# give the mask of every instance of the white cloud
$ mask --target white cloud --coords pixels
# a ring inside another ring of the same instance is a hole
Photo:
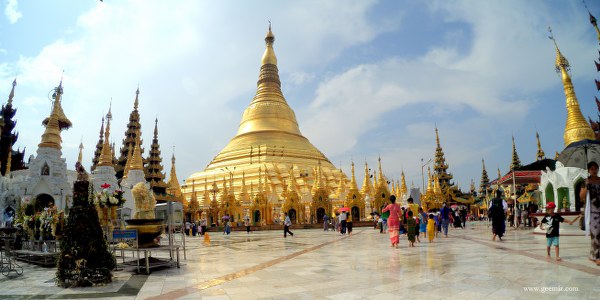
[[[18,4],[17,0],[7,0],[7,3],[5,9],[5,14],[11,24],[15,24],[22,16],[22,14],[18,9]]]

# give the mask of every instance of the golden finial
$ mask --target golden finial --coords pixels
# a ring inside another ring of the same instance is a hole
[[[536,131],[537,148],[537,152],[536,156],[538,161],[541,160],[545,159],[545,154],[541,147],[541,144],[538,132]]]
[[[139,134],[138,136],[137,134],[135,146],[133,150],[133,153],[131,161],[130,170],[143,170],[143,162],[141,154],[141,142]]]
[[[275,55],[275,53],[273,49],[273,46],[275,39],[274,35],[271,30],[271,24],[269,20],[269,28],[265,38],[266,46],[266,48],[261,61],[263,66],[264,65],[270,64],[275,65],[277,65],[277,59]]]
[[[512,160],[510,168],[512,170],[516,169],[520,167],[521,167],[520,158],[519,160],[518,154],[516,148],[515,139],[513,134],[512,139]]]
[[[13,100],[14,96],[14,93],[16,85],[17,85],[16,78],[13,81],[12,86],[11,93],[10,91],[9,97],[7,103],[7,105],[12,105]]]
[[[502,175],[500,170],[498,167],[498,179],[499,181],[502,177]]]
[[[440,146],[440,142],[438,130],[437,126],[435,128],[436,138],[436,142],[438,149]]]
[[[110,104],[108,112],[106,116],[106,127],[104,135],[104,139],[100,156],[98,166],[113,166],[113,157],[109,139],[110,137],[110,124],[112,117],[111,108],[112,104]]]
[[[564,144],[567,146],[575,142],[587,139],[594,140],[595,136],[594,132],[587,121],[582,114],[580,108],[569,73],[570,66],[566,58],[562,54],[559,49],[550,27],[549,28],[550,38],[554,43],[556,50],[556,60],[555,64],[557,72],[561,74],[566,99],[567,117],[564,135]]]

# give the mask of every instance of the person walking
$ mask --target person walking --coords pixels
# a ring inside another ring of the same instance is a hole
[[[460,210],[460,215],[462,223],[462,228],[464,229],[466,228],[466,224],[468,212],[466,206],[463,206]]]
[[[341,212],[339,216],[340,222],[340,231],[342,235],[346,233],[347,223],[347,218],[345,213],[343,212]]]
[[[387,223],[391,243],[392,247],[397,248],[399,243],[399,228],[401,216],[400,207],[399,205],[395,203],[396,199],[395,195],[390,195],[390,201],[391,203],[386,206],[381,212],[389,212],[388,225]]]
[[[419,212],[418,216],[419,220],[418,225],[419,223],[419,233],[422,234],[425,239],[427,232],[427,227],[428,217],[426,213],[424,211],[422,207],[419,207]],[[419,242],[420,244],[420,239]]]
[[[556,207],[555,202],[548,202],[546,207],[547,213],[542,220],[540,224],[540,229],[544,230],[544,223],[549,227],[546,228],[547,248],[547,258],[550,259],[551,257],[550,251],[552,245],[556,246],[555,247],[555,258],[557,262],[562,260],[559,255],[559,227],[561,222],[565,222],[565,219],[559,214],[554,212]],[[567,223],[572,224],[580,217],[576,217],[572,222]]]
[[[287,212],[285,213],[284,226],[284,238],[286,238],[288,233],[292,236],[294,235],[289,229],[292,224]]]
[[[427,234],[429,241],[429,243],[432,243],[434,239],[435,235],[436,227],[434,219],[434,214],[429,214],[427,222]]]
[[[489,214],[492,221],[493,240],[495,241],[497,235],[501,241],[505,231],[506,226],[505,221],[505,216],[507,208],[506,202],[501,198],[502,194],[502,191],[498,190],[496,192],[496,197],[492,199],[491,204],[489,211]]]
[[[329,227],[329,217],[326,215],[324,215],[323,222],[323,227],[324,231],[328,231]]]
[[[450,222],[450,217],[451,209],[449,208],[448,207],[446,202],[444,202],[442,207],[440,211],[441,223],[442,229],[445,237],[447,238],[448,236],[448,229]]]
[[[584,221],[586,233],[591,236],[591,247],[589,259],[597,265],[600,266],[600,179],[598,176],[599,167],[597,163],[592,161],[587,164],[589,177],[586,179],[585,186],[580,192],[580,199],[586,199],[585,208]]]
[[[251,224],[250,221],[249,217],[246,217],[244,220],[244,224],[246,227],[247,234],[249,234],[251,232],[250,227]]]
[[[353,228],[352,215],[348,212],[346,212],[347,217],[346,224],[348,235],[351,235],[352,233]]]

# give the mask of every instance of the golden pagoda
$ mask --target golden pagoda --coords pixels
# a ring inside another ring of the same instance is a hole
[[[217,154],[203,171],[193,173],[181,188],[185,198],[189,198],[192,191],[190,185],[193,181],[208,180],[219,186],[223,186],[224,176],[230,176],[229,188],[239,200],[243,185],[259,186],[259,192],[250,196],[254,201],[251,214],[253,222],[257,222],[254,208],[262,207],[260,215],[264,217],[268,225],[270,216],[274,211],[264,210],[269,202],[276,206],[286,184],[284,179],[292,174],[294,180],[301,198],[311,198],[310,192],[316,181],[316,165],[320,163],[321,174],[330,174],[321,178],[329,195],[336,192],[341,177],[347,182],[347,176],[337,171],[337,169],[300,131],[296,117],[283,95],[277,67],[277,60],[273,47],[275,39],[270,26],[265,38],[266,48],[262,58],[256,94],[244,112],[237,133],[225,147]],[[259,193],[261,200],[256,203]],[[292,167],[294,172],[287,172]],[[264,179],[264,186],[260,182]],[[203,192],[202,186],[199,191]],[[265,178],[260,178],[264,174]]]
[[[351,167],[351,180],[349,189],[343,206],[351,208],[353,219],[358,221],[361,218],[366,218],[366,213],[364,197],[360,192],[358,188],[355,176],[355,166],[353,161]],[[353,212],[358,208],[358,216]]]
[[[185,201],[181,192],[181,187],[179,183],[176,173],[176,167],[175,163],[176,161],[175,154],[173,153],[171,161],[172,162],[171,167],[169,181],[167,182],[168,186],[166,192],[170,195],[172,200],[178,202],[182,203],[184,210],[187,208],[187,201]]]
[[[587,120],[583,117],[574,89],[569,72],[570,70],[570,65],[567,59],[562,55],[550,28],[549,29],[551,35],[550,37],[554,43],[556,51],[556,59],[555,64],[556,70],[561,76],[566,99],[567,117],[564,135],[564,145],[566,147],[572,143],[587,139],[594,140],[595,138],[595,134]]]
[[[381,212],[382,208],[386,206],[389,202],[389,196],[391,195],[388,186],[387,180],[383,174],[381,162],[381,158],[379,158],[378,161],[379,173],[376,182],[376,187],[374,195],[373,206],[373,210]]]

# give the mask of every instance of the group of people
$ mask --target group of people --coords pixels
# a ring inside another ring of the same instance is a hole
[[[191,236],[204,235],[207,230],[206,223],[207,223],[205,219],[201,219],[200,221],[192,222],[186,222],[185,225],[185,233],[187,236]]]
[[[448,228],[450,224],[451,215],[455,212],[444,203],[442,208],[438,210],[433,209],[426,213],[418,204],[414,204],[413,198],[407,198],[408,206],[405,208],[396,203],[396,195],[391,195],[389,199],[390,203],[383,208],[381,216],[376,216],[377,220],[376,227],[379,226],[380,233],[384,233],[387,229],[392,247],[398,248],[401,234],[406,234],[409,243],[409,247],[414,247],[416,241],[420,243],[420,236],[427,237],[431,244],[438,233],[443,231],[444,236],[448,237]],[[460,220],[458,215],[456,219]]]
[[[334,225],[333,226],[334,231],[341,233],[343,235],[347,233],[351,236],[353,229],[353,219],[351,213],[348,211],[342,211],[335,215],[330,224],[330,219],[326,214],[323,218],[323,227],[324,231],[329,231],[330,225]]]

